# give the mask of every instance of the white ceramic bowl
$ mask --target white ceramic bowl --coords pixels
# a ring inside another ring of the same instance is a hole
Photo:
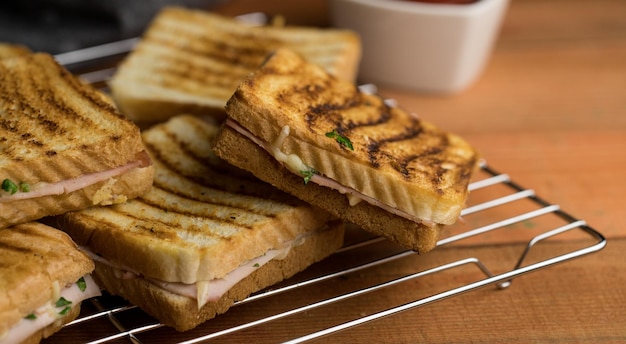
[[[363,51],[359,74],[359,81],[391,86],[422,92],[437,93],[457,93],[466,89],[480,76],[488,60],[508,5],[509,0],[481,0],[468,4],[444,4],[424,3],[405,0],[330,0],[331,19],[334,26],[354,30],[361,35]]]

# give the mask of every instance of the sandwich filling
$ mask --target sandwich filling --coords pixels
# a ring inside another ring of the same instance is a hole
[[[336,190],[347,197],[350,205],[353,206],[363,201],[380,208],[388,212],[415,222],[421,223],[427,226],[435,226],[434,222],[418,218],[414,215],[400,209],[395,208],[383,203],[352,188],[341,184],[335,180],[331,179],[316,172],[314,168],[307,166],[297,154],[285,154],[280,148],[290,132],[289,126],[284,126],[279,135],[272,143],[266,143],[235,121],[229,118],[225,122],[226,125],[247,138],[265,150],[290,171],[300,176],[304,176],[306,182],[312,182],[316,184]]]
[[[117,278],[124,279],[130,279],[141,278],[159,287],[172,293],[197,300],[198,309],[202,308],[207,302],[216,302],[234,286],[239,282],[254,272],[267,263],[273,260],[282,260],[287,256],[292,248],[303,244],[307,236],[312,235],[314,232],[305,233],[293,240],[287,242],[280,248],[267,250],[267,252],[260,256],[245,262],[235,269],[227,274],[223,277],[207,281],[200,281],[190,284],[178,282],[170,282],[144,276],[139,272],[132,269],[125,265],[116,263],[104,257],[98,255],[83,246],[82,249],[86,252],[97,262],[106,265],[113,270]]]
[[[67,194],[87,187],[94,184],[105,181],[110,180],[101,190],[94,195],[93,200],[94,205],[98,204],[105,205],[124,202],[126,198],[118,199],[109,199],[113,196],[106,192],[116,180],[112,179],[137,168],[148,167],[151,163],[148,153],[144,151],[137,154],[137,160],[130,162],[118,167],[104,171],[81,175],[75,178],[61,181],[54,183],[39,182],[34,184],[27,184],[21,181],[17,183],[8,179],[4,179],[2,183],[2,191],[0,191],[0,203],[31,199],[48,196]]]
[[[90,275],[85,275],[77,282],[63,288],[59,288],[58,281],[55,286],[55,291],[50,301],[35,310],[26,316],[4,334],[0,334],[0,343],[20,343],[40,330],[52,324],[56,321],[61,319],[70,312],[71,308],[78,306],[83,301],[89,298],[101,295],[100,289]]]

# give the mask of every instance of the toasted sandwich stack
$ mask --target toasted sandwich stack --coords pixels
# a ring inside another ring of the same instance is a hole
[[[228,102],[226,109],[228,117],[215,142],[215,150],[218,156],[287,192],[375,233],[419,252],[427,252],[435,246],[442,226],[454,223],[458,218],[467,198],[469,180],[477,165],[478,155],[474,148],[458,136],[448,133],[400,108],[389,105],[378,96],[361,92],[354,84],[335,78],[318,66],[308,62],[291,50],[279,49],[255,72],[242,82]]]
[[[215,157],[210,145],[219,127],[192,116],[181,115],[144,132],[143,137],[155,166],[154,186],[150,192],[136,199],[109,207],[96,207],[62,215],[56,218],[56,225],[66,231],[77,243],[90,251],[96,262],[95,277],[98,283],[111,293],[120,295],[166,324],[181,331],[188,330],[226,310],[235,302],[256,291],[280,281],[329,255],[343,244],[343,223],[336,220],[327,213],[288,195]]]
[[[95,267],[93,261],[75,245],[68,235],[58,230],[36,222],[32,222],[0,230],[0,343],[36,343],[58,331],[63,325],[77,317],[80,311],[81,301],[100,294],[100,290],[89,275]]]
[[[112,94],[124,114],[138,123],[159,122],[179,113],[210,114],[222,118],[224,105],[239,83],[262,63],[268,53],[279,47],[289,47],[343,80],[355,81],[361,51],[359,38],[355,33],[346,30],[305,27],[265,26],[252,25],[236,19],[207,12],[176,7],[167,7],[159,13],[148,28],[134,50],[122,63],[110,83]]]
[[[154,169],[142,141],[138,127],[119,113],[110,98],[80,80],[54,61],[53,57],[44,53],[33,53],[21,46],[5,44],[0,46],[3,57],[0,61],[0,338],[0,343],[36,343],[52,334],[79,314],[81,301],[99,294],[101,290],[90,277],[94,264],[90,257],[80,250],[67,234],[36,221],[45,217],[86,208],[121,203],[147,192],[152,186]]]
[[[143,145],[138,127],[119,113],[110,99],[102,93],[84,83],[55,62],[51,55],[41,53],[0,60],[0,183],[0,229],[16,224],[36,220],[45,216],[58,214],[97,205],[106,205],[121,202],[147,192],[152,184],[153,168]]]
[[[238,300],[289,277],[333,253],[342,245],[345,220],[417,252],[428,252],[436,246],[442,227],[457,222],[468,195],[468,185],[479,156],[469,143],[374,95],[362,92],[354,85],[360,52],[359,39],[353,32],[326,29],[256,26],[197,10],[169,7],[160,12],[134,50],[123,62],[111,81],[112,99],[79,81],[45,53],[0,60],[0,258],[19,262],[18,251],[31,252],[2,241],[23,234],[23,243],[33,243],[26,233],[41,232],[65,244],[63,251],[82,257],[62,262],[46,258],[40,271],[32,267],[0,284],[8,302],[0,303],[0,337],[44,303],[60,294],[37,298],[16,288],[19,279],[35,279],[43,271],[65,264],[74,272],[62,277],[50,274],[53,285],[65,286],[93,270],[94,280],[87,283],[123,297],[166,325],[185,332],[227,310]],[[64,230],[95,263],[78,252],[66,235],[34,221],[45,217],[45,223]],[[159,123],[141,133],[137,125]],[[3,311],[19,304],[19,311]]]

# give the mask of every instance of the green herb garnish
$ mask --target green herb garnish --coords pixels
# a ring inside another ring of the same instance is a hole
[[[304,170],[299,172],[304,176],[304,184],[306,185],[317,172],[317,171],[311,168],[308,169],[310,170]]]
[[[29,192],[30,190],[30,186],[29,184],[24,182],[20,182],[18,186],[19,186],[19,191],[24,192]]]
[[[11,195],[16,193],[18,191],[18,187],[14,182],[9,179],[4,179],[1,186],[2,190],[3,190],[10,193]]]
[[[37,319],[37,316],[33,313],[31,313],[26,316],[24,318],[29,320],[33,320]]]
[[[57,308],[64,307],[60,312],[57,313],[60,315],[64,315],[68,313],[71,308],[72,301],[70,301],[64,298],[65,297],[61,297],[56,301],[55,305]]]
[[[256,263],[252,266],[256,268],[260,267],[259,263]]]
[[[2,182],[1,188],[6,192],[10,193],[12,195],[18,192],[18,191],[23,192],[29,192],[30,190],[30,185],[24,182],[19,182],[19,184],[17,184],[9,179],[4,179]]]
[[[335,130],[332,131],[325,134],[326,137],[332,138],[336,140],[340,145],[342,145],[351,150],[354,150],[352,143],[347,137],[341,135]]]
[[[76,283],[79,289],[83,292],[86,290],[87,286],[86,282],[84,278],[85,277],[81,277]]]
[[[65,297],[61,297],[56,301],[55,305],[57,308],[67,306],[72,304],[72,301],[70,301],[64,298]]]

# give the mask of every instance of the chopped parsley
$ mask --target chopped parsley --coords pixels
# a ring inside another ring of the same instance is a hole
[[[24,182],[20,182],[18,186],[19,186],[19,191],[24,192],[29,192],[30,190],[30,186],[29,184]]]
[[[3,190],[11,194],[11,195],[16,193],[18,191],[18,187],[14,182],[9,179],[4,179],[1,186],[2,190]]]
[[[37,319],[37,317],[35,313],[31,313],[26,316],[24,318],[28,320],[33,320]]]
[[[70,301],[64,298],[65,297],[61,297],[56,301],[55,305],[57,308],[65,306],[71,305],[72,301]]]
[[[68,300],[63,297],[61,297],[56,301],[55,306],[58,308],[65,307],[59,312],[57,313],[60,315],[64,315],[68,313],[70,311],[72,302]]]
[[[85,277],[81,277],[76,283],[79,289],[83,292],[86,290],[87,286],[86,282],[84,278]]]
[[[30,185],[24,182],[20,182],[17,184],[9,179],[4,179],[1,186],[2,190],[11,194],[12,195],[18,192],[18,191],[23,192],[29,192],[30,190]]]
[[[259,263],[256,263],[252,266],[256,268],[260,267]]]
[[[327,133],[324,136],[335,139],[339,144],[351,150],[354,150],[352,143],[347,137],[341,135],[335,130],[332,131]]]
[[[306,186],[310,180],[317,172],[317,171],[311,168],[307,169],[309,170],[304,170],[299,172],[304,176],[304,183]]]

